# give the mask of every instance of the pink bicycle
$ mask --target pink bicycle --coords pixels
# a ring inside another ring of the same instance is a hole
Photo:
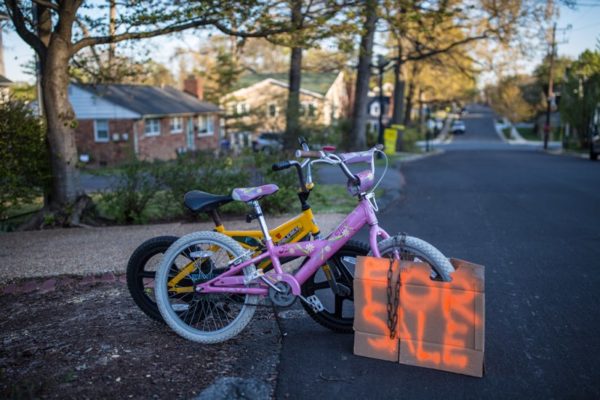
[[[428,263],[432,270],[432,279],[449,280],[454,268],[445,256],[432,245],[420,239],[402,234],[392,237],[379,226],[376,214],[378,210],[374,191],[385,175],[385,171],[375,185],[375,153],[385,154],[377,147],[363,152],[336,154],[320,151],[297,151],[295,156],[313,159],[308,164],[306,183],[312,184],[311,165],[321,163],[338,166],[348,178],[347,191],[358,198],[358,206],[326,237],[303,242],[274,245],[259,203],[260,199],[276,192],[278,187],[272,184],[249,188],[235,188],[231,194],[235,200],[245,202],[252,206],[264,237],[265,252],[250,259],[252,252],[246,251],[230,237],[213,231],[196,232],[183,236],[169,247],[156,274],[155,294],[159,310],[165,322],[177,333],[187,339],[203,343],[215,343],[227,340],[237,335],[250,321],[260,300],[268,297],[274,305],[281,307],[291,306],[298,297],[317,314],[325,308],[316,295],[304,297],[301,288],[329,259],[365,225],[369,226],[370,254],[379,257],[393,257]],[[327,278],[334,293],[344,294],[335,298],[352,301],[352,286],[336,284],[336,277],[329,272]],[[285,271],[281,262],[304,257],[301,266],[293,273]],[[274,268],[266,272],[254,266],[268,256]],[[368,162],[368,169],[353,174],[347,165]],[[344,273],[352,275],[352,271],[345,269]],[[185,279],[186,285],[177,285]]]

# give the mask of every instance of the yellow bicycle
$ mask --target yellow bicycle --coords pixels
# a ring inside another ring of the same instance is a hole
[[[316,314],[313,309],[302,304],[311,317],[318,323],[334,331],[352,333],[353,311],[352,307],[353,299],[352,284],[356,257],[367,255],[370,249],[368,245],[359,241],[352,240],[347,243],[314,274],[302,287],[303,296],[317,295],[326,309]],[[146,241],[137,248],[130,258],[127,268],[127,278],[128,288],[133,299],[142,311],[154,320],[163,321],[154,299],[154,276],[162,255],[178,238],[174,236],[159,236]],[[297,171],[300,188],[298,195],[302,210],[299,214],[268,232],[276,244],[293,243],[319,237],[320,231],[308,201],[315,184],[305,184],[302,164],[294,161],[284,161],[273,165],[273,170],[278,171],[294,167]],[[262,253],[265,249],[262,239],[264,234],[259,230],[227,230],[223,224],[218,208],[231,201],[231,196],[222,196],[199,191],[187,192],[183,202],[194,213],[207,213],[212,219],[215,225],[214,230],[231,237],[255,255]],[[193,282],[185,273],[171,278],[183,294],[193,290]],[[266,258],[258,267],[267,270],[271,265],[270,258]],[[245,218],[249,223],[258,216],[250,214]]]

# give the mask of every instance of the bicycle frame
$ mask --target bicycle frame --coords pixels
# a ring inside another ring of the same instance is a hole
[[[379,235],[384,239],[391,237],[386,231],[379,227],[375,211],[369,200],[373,193],[359,196],[359,204],[338,226],[326,239],[279,245],[274,244],[272,239],[266,234],[265,243],[268,250],[261,254],[234,266],[224,273],[213,279],[195,286],[196,292],[209,293],[227,293],[261,295],[268,295],[269,285],[260,279],[265,279],[272,283],[283,281],[289,284],[294,295],[301,295],[301,285],[308,279],[332,256],[366,224],[370,225],[370,243],[374,256],[380,256],[377,244]],[[274,269],[266,273],[257,273],[250,280],[259,283],[258,287],[247,287],[248,279],[243,275],[238,274],[246,267],[260,262],[269,257]],[[294,274],[290,274],[283,271],[280,260],[283,257],[289,258],[308,257],[307,261]],[[259,217],[260,226],[266,229],[264,217]],[[254,200],[253,205],[260,210],[258,203]]]
[[[274,238],[275,242],[285,241],[286,242],[295,242],[303,239],[309,234],[317,235],[320,231],[318,226],[314,220],[314,216],[310,208],[269,231],[269,234]],[[243,248],[253,250],[257,248],[260,244],[259,240],[265,238],[261,230],[226,230],[224,226],[221,224],[214,227],[214,231],[221,233],[232,238],[238,242]],[[255,243],[249,242],[248,239],[254,239]]]

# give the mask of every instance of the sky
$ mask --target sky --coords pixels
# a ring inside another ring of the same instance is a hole
[[[557,36],[558,45],[557,49],[560,56],[566,55],[575,58],[584,50],[597,48],[600,37],[600,4],[593,0],[582,0],[579,4],[588,4],[592,6],[580,6],[574,10],[562,7],[560,11],[560,16],[557,22],[558,31]],[[14,31],[4,29],[3,37],[5,69],[7,78],[13,81],[22,81],[33,82],[33,77],[25,73],[23,65],[33,59],[33,52],[18,36]],[[196,48],[202,38],[195,35],[188,34],[181,36],[171,36],[149,40],[149,47],[161,49],[168,48],[172,51],[160,51],[152,52],[154,60],[162,63],[169,64],[173,51],[176,47],[188,46]],[[541,55],[524,61],[525,68],[530,71],[540,61]],[[175,64],[169,66],[176,68]]]

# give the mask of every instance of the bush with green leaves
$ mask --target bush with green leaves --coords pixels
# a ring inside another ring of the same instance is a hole
[[[42,121],[25,103],[18,101],[9,101],[0,105],[0,188],[0,218],[5,218],[9,208],[31,203],[35,198],[43,195],[44,191],[50,181],[50,172],[48,152],[46,144],[46,130]]]
[[[261,200],[261,207],[265,213],[279,214],[296,210],[299,210],[299,204],[296,198],[299,187],[299,183],[295,167],[280,171],[272,171],[272,165],[277,162],[289,159],[293,159],[284,153],[273,156],[258,152],[252,157],[253,167],[256,172],[257,181],[256,184],[264,184],[271,183],[275,184],[279,187],[279,191],[272,195],[266,197]]]
[[[158,164],[156,170],[156,178],[160,185],[168,192],[170,200],[175,204],[179,205],[182,214],[186,212],[183,205],[183,197],[188,191],[199,190],[215,194],[229,194],[234,187],[249,186],[249,174],[241,165],[234,163],[230,157],[215,157],[211,152],[184,153],[175,160]]]
[[[114,186],[112,191],[104,193],[102,201],[105,205],[107,215],[121,223],[143,223],[148,221],[148,205],[160,188],[160,184],[156,178],[156,164],[133,159],[127,163],[123,165],[117,179],[116,185]]]

